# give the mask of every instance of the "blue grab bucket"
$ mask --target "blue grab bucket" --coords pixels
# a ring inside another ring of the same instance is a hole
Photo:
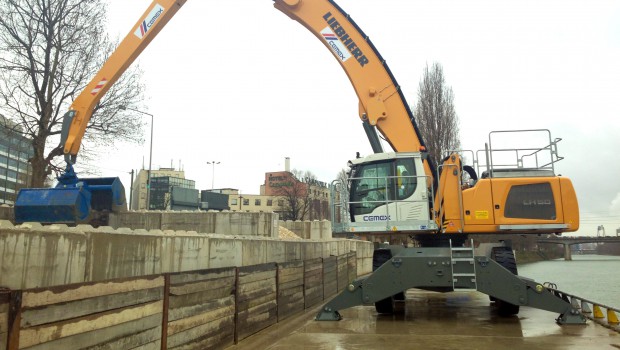
[[[83,187],[78,187],[33,188],[22,189],[19,191],[14,208],[15,219],[16,223],[30,222],[51,223],[74,223],[87,218],[90,212],[91,193]]]
[[[38,222],[46,224],[57,223],[74,224],[87,221],[92,210],[99,211],[117,212],[127,210],[124,187],[118,177],[112,178],[90,178],[80,179],[67,177],[54,188],[33,188],[19,190],[14,209],[16,223],[31,222]]]

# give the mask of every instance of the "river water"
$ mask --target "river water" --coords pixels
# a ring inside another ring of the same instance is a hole
[[[518,275],[533,279],[538,283],[554,282],[559,290],[602,304],[616,308],[620,308],[620,256],[590,255],[582,255],[572,254],[573,261],[566,261],[562,259],[524,264],[518,266]]]

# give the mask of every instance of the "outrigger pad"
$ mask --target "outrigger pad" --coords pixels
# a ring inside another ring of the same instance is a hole
[[[315,319],[317,321],[338,321],[342,320],[342,317],[339,312],[330,308],[326,307],[324,307],[317,315]]]
[[[556,322],[561,325],[582,325],[586,324],[586,317],[582,314],[576,309],[571,309],[571,311],[560,315],[556,318]]]
[[[14,211],[16,223],[30,222],[51,223],[75,223],[88,217],[90,210],[91,193],[81,185],[75,187],[35,188],[21,189],[16,200]]]

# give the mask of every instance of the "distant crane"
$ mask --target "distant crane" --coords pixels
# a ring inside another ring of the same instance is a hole
[[[605,229],[603,225],[599,225],[597,228],[597,237],[605,237]]]

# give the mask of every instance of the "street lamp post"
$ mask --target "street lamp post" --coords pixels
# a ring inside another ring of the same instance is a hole
[[[214,188],[214,173],[215,165],[221,163],[218,161],[207,161],[207,164],[212,164],[212,185],[211,189],[213,192]]]
[[[119,106],[119,109],[124,110],[129,110],[143,114],[151,117],[150,143],[149,164],[149,168],[147,174],[147,188],[146,209],[150,211],[150,191],[151,181],[152,159],[153,137],[153,130],[154,118],[153,114],[141,111],[130,107],[124,106]]]

